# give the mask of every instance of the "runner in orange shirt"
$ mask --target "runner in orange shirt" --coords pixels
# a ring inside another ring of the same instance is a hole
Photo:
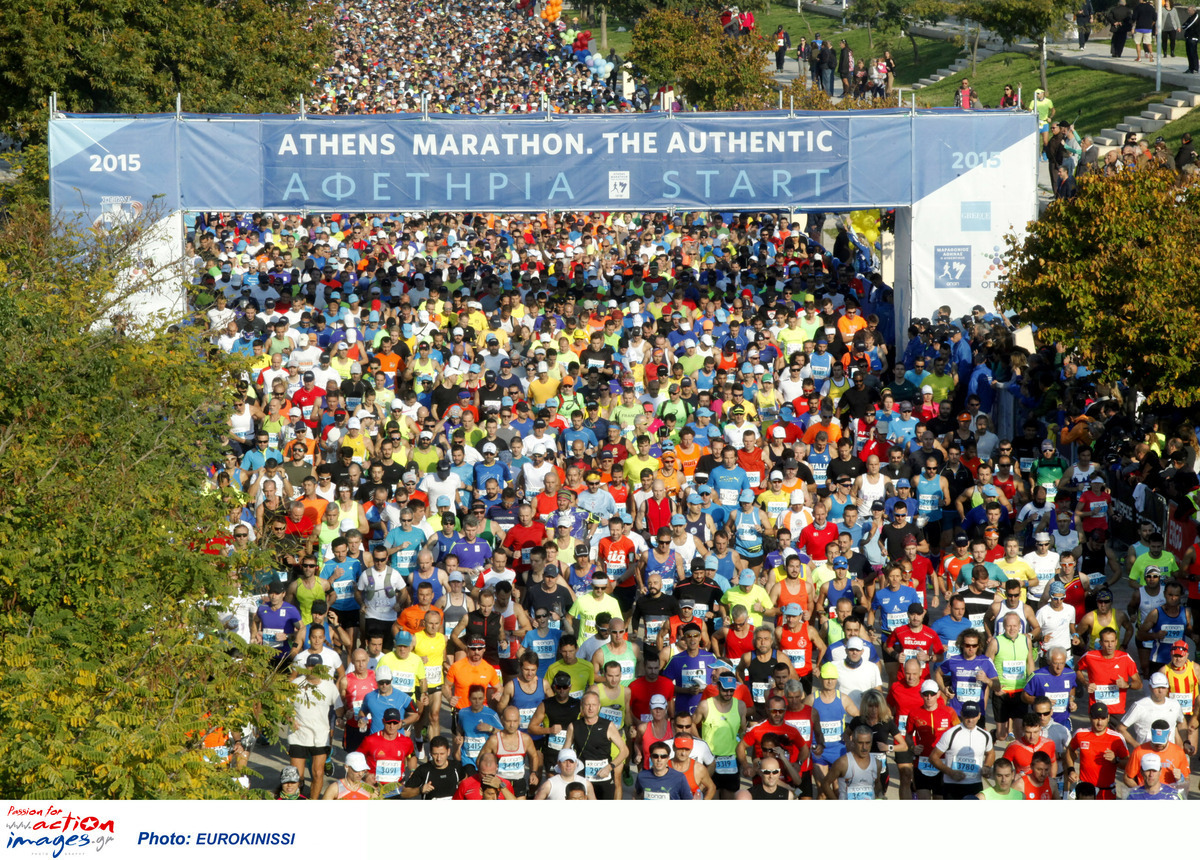
[[[503,684],[499,669],[483,660],[486,643],[481,637],[472,637],[467,642],[467,655],[452,664],[446,675],[446,682],[453,686],[452,708],[459,710],[469,706],[469,691],[471,686],[478,685],[489,688],[497,695],[502,689]]]

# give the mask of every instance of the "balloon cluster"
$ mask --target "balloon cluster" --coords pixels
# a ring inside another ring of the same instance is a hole
[[[541,17],[548,21],[557,21],[561,14],[562,4],[562,0],[547,0],[541,13]]]
[[[880,209],[870,209],[868,210],[860,210],[851,212],[848,219],[854,232],[873,247],[880,239]]]

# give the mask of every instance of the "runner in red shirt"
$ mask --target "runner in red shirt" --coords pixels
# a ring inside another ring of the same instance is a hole
[[[542,545],[546,542],[548,533],[543,522],[534,518],[533,507],[527,503],[520,505],[518,513],[518,522],[509,529],[502,543],[505,548],[511,550],[514,555],[513,567],[523,583],[524,574],[530,569],[529,551],[533,547]]]
[[[1054,741],[1042,734],[1040,718],[1031,712],[1023,718],[1023,734],[1005,749],[1003,757],[1013,763],[1018,777],[1030,773],[1034,756],[1039,751],[1047,753],[1052,761],[1049,775],[1052,779],[1057,778],[1057,753]]]
[[[398,709],[390,708],[383,713],[383,729],[365,738],[356,751],[365,756],[371,773],[375,776],[375,781],[385,796],[400,790],[409,768],[416,765],[415,747],[411,739],[400,733],[402,715]]]
[[[959,574],[964,565],[972,563],[972,558],[969,551],[969,538],[965,535],[960,535],[955,539],[954,554],[945,556],[940,566],[939,579],[941,590],[947,595],[946,602],[948,606],[950,596],[954,593]]]
[[[837,540],[839,532],[837,525],[827,521],[827,510],[824,504],[818,503],[813,505],[813,513],[814,521],[801,530],[797,542],[810,558],[820,559],[825,557],[825,549],[828,544]]]
[[[807,693],[800,680],[792,679],[784,684],[786,708],[783,722],[797,729],[804,741],[811,745],[812,731],[812,709],[806,702]],[[804,758],[800,766],[802,797],[811,798],[813,794],[812,777],[812,763],[811,755]]]
[[[1054,754],[1054,744],[1050,742],[1051,751],[1040,751],[1032,755],[1030,771],[1022,775],[1020,785],[1024,799],[1035,800],[1048,800],[1057,799],[1056,783],[1053,776]]]
[[[1117,649],[1117,632],[1106,627],[1100,634],[1100,648],[1089,652],[1080,659],[1076,667],[1080,686],[1087,689],[1089,696],[1089,705],[1100,703],[1106,705],[1110,715],[1121,715],[1125,713],[1127,690],[1140,690],[1143,686],[1136,664],[1127,652]]]
[[[626,612],[630,610],[638,593],[637,589],[644,585],[638,571],[635,546],[630,538],[624,535],[624,523],[622,517],[616,516],[610,520],[610,535],[599,540],[597,558],[598,565],[615,584],[613,594]]]
[[[776,628],[779,648],[791,662],[796,674],[801,680],[807,691],[811,692],[813,666],[819,663],[823,658],[826,646],[814,628],[808,623],[806,615],[798,604],[793,603],[785,606],[783,610],[783,623]]]
[[[746,731],[738,745],[737,757],[743,773],[749,779],[757,775],[757,761],[763,757],[762,741],[768,735],[776,735],[781,739],[777,746],[787,750],[791,763],[796,764],[809,756],[809,743],[796,727],[785,721],[787,710],[785,698],[777,696],[770,696],[766,704],[767,719]]]
[[[922,708],[924,704],[922,693],[923,681],[927,680],[922,674],[924,669],[916,659],[905,661],[900,677],[890,686],[887,696],[887,703],[892,710],[899,733],[906,733],[908,719],[910,714]],[[939,695],[938,702],[944,704],[944,700]]]
[[[921,683],[922,707],[908,713],[906,740],[913,759],[900,766],[900,797],[905,798],[910,797],[914,786],[919,799],[940,798],[942,785],[941,775],[930,761],[929,756],[943,733],[958,723],[958,715],[940,698],[937,683],[931,680]]]
[[[510,781],[498,776],[498,759],[492,751],[481,752],[476,761],[477,773],[461,780],[452,800],[482,800],[484,786],[497,788],[499,792],[497,799],[504,800],[516,800]]]
[[[1097,702],[1090,707],[1091,729],[1080,729],[1071,739],[1066,750],[1066,766],[1068,770],[1076,769],[1075,781],[1087,782],[1096,786],[1096,799],[1116,799],[1115,782],[1117,771],[1128,759],[1129,751],[1121,735],[1109,727],[1109,708]]]
[[[674,681],[660,675],[661,665],[659,657],[655,654],[646,653],[643,659],[643,674],[630,683],[630,714],[639,724],[648,722],[651,718],[650,700],[653,695],[662,695],[669,704],[669,711],[674,711]]]
[[[929,666],[932,661],[941,659],[945,649],[938,634],[922,623],[925,611],[921,605],[914,603],[908,607],[908,624],[893,631],[885,644],[885,659],[891,662],[905,662],[911,659],[916,659],[922,664],[921,679],[929,678]]]

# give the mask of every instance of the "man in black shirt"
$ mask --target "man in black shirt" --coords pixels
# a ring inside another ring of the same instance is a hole
[[[594,368],[602,374],[610,374],[613,360],[613,349],[605,343],[603,334],[599,332],[593,332],[590,337],[588,346],[579,354],[580,366],[588,369],[590,383],[590,371]]]
[[[673,596],[680,604],[691,599],[696,616],[703,617],[711,633],[712,627],[712,620],[722,596],[721,587],[707,578],[704,559],[698,556],[691,562],[692,579],[675,587]]]
[[[450,760],[450,742],[443,736],[439,735],[433,738],[429,743],[431,760],[418,766],[405,781],[405,786],[398,796],[393,795],[391,799],[411,799],[436,800],[452,798],[459,784],[467,775],[467,770],[462,764]]]
[[[904,540],[906,536],[911,535],[915,538],[920,552],[925,553],[929,552],[927,543],[921,529],[911,522],[907,506],[901,504],[894,507],[892,514],[892,521],[882,527],[879,541],[884,550],[885,556],[889,559],[898,559],[903,552]]]
[[[679,605],[676,597],[662,593],[662,576],[656,572],[647,577],[647,592],[636,599],[630,621],[630,629],[636,633],[639,622],[645,622],[646,626],[644,641],[652,646],[657,641],[657,632],[661,625],[679,613]],[[654,651],[646,653],[658,653]]]
[[[875,388],[867,386],[865,375],[860,371],[854,371],[852,375],[853,383],[852,387],[842,395],[839,405],[849,413],[850,418],[857,419],[863,418],[869,411],[873,411],[874,405],[879,399],[879,393]]]
[[[864,462],[853,454],[853,441],[844,436],[838,440],[837,457],[831,461],[827,469],[827,482],[834,483],[839,479],[847,477],[852,480],[860,475],[865,473],[866,469]]]

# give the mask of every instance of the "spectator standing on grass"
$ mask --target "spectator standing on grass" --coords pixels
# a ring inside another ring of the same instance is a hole
[[[1014,86],[1010,84],[1006,84],[1004,88],[1004,92],[1000,101],[999,106],[1001,109],[1010,108],[1020,109],[1021,106],[1019,97]]]
[[[837,61],[837,69],[842,87],[841,96],[845,98],[852,94],[852,81],[854,70],[854,61],[852,52],[844,38],[840,43],[840,48]],[[832,84],[829,92],[832,96]]]

